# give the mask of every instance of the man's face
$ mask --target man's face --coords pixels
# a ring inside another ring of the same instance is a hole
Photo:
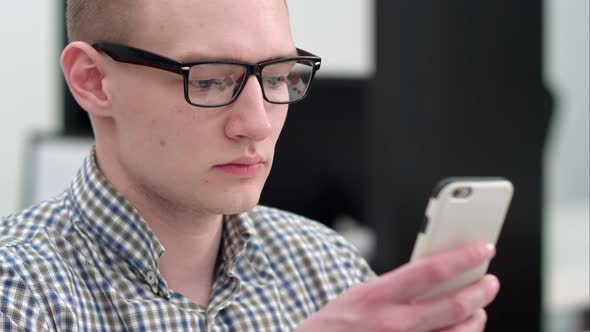
[[[109,120],[113,135],[109,140],[116,144],[104,148],[113,154],[130,187],[142,193],[199,213],[225,214],[242,212],[256,205],[272,164],[275,146],[286,117],[288,106],[270,104],[264,101],[259,83],[254,76],[250,77],[238,99],[230,105],[218,108],[200,108],[189,105],[184,99],[182,77],[162,70],[116,62],[109,59],[106,85],[112,97],[113,117]],[[137,14],[139,22],[129,44],[181,61],[194,61],[208,59],[239,60],[253,63],[294,54],[295,50],[291,35],[286,7],[283,0],[160,0],[143,2],[143,7]],[[258,159],[262,159],[260,163],[246,167]]]

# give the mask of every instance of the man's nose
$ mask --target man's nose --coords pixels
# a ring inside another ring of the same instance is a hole
[[[239,97],[229,106],[231,114],[226,124],[225,130],[227,136],[233,139],[242,139],[246,138],[255,141],[260,141],[265,139],[271,135],[272,131],[272,124],[267,111],[260,84],[256,77],[253,75],[250,76]]]

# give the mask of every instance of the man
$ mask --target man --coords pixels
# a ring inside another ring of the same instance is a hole
[[[45,331],[384,331],[481,331],[485,323],[484,307],[495,298],[500,283],[490,275],[473,285],[434,300],[416,303],[415,298],[438,283],[493,258],[494,248],[480,242],[403,267],[377,278],[353,247],[339,236],[319,224],[296,215],[256,205],[273,160],[274,148],[287,114],[288,104],[303,99],[321,59],[296,48],[291,37],[287,8],[282,0],[168,0],[164,1],[72,0],[68,2],[68,30],[71,42],[63,51],[61,62],[66,81],[74,97],[90,117],[95,136],[95,147],[64,195],[2,220],[0,227],[0,325],[4,330]]]

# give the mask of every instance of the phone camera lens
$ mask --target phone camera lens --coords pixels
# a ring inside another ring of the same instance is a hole
[[[456,198],[466,198],[470,196],[472,192],[472,188],[470,187],[459,187],[453,191],[453,197]]]

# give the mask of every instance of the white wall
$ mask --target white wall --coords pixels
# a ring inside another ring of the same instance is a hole
[[[375,0],[289,0],[288,3],[291,17],[294,39],[298,46],[315,54],[322,57],[322,67],[319,72],[318,76],[344,76],[360,78],[373,76],[376,66],[376,57],[375,46],[376,40],[375,27]]]
[[[62,90],[59,79],[59,39],[61,26],[56,24],[60,9],[53,0],[30,0],[26,1],[0,1],[0,108],[0,215],[4,215],[19,208],[20,195],[22,190],[24,149],[26,140],[30,133],[37,130],[56,130],[61,122],[60,101]]]
[[[590,183],[589,178],[590,130],[590,66],[590,5],[588,0],[544,0],[545,16],[545,66],[544,70],[546,82],[556,101],[545,159],[544,252],[545,269],[543,278],[544,286],[545,331],[578,331],[582,328],[576,325],[575,314],[587,307],[590,300],[590,269],[589,218]]]
[[[588,0],[546,0],[545,33],[545,73],[546,81],[556,99],[555,117],[551,129],[548,165],[550,169],[549,174],[549,184],[556,200],[567,200],[585,198],[589,197],[589,118],[590,108],[589,93],[590,89],[589,78],[589,61],[590,57],[589,48],[590,29],[589,24],[590,6]]]

